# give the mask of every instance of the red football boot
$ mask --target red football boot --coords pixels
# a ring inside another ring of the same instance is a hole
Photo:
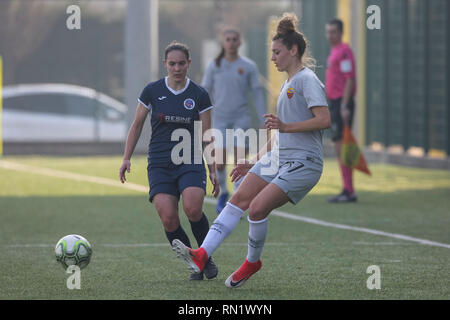
[[[230,288],[236,288],[241,286],[255,273],[261,268],[262,264],[261,259],[256,262],[252,263],[250,262],[246,259],[244,263],[241,265],[239,269],[229,276],[225,282],[225,285]]]
[[[201,247],[195,250],[190,248],[184,245],[180,240],[176,239],[172,241],[172,248],[176,253],[178,258],[182,258],[192,273],[198,273],[203,271],[205,265],[208,260],[208,256],[205,250]]]

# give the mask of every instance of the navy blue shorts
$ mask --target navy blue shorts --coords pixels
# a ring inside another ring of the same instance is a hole
[[[206,170],[204,164],[188,164],[161,166],[153,165],[149,164],[147,168],[150,189],[149,194],[149,201],[152,202],[155,195],[159,193],[163,193],[173,195],[179,199],[182,192],[188,187],[199,187],[206,191]]]

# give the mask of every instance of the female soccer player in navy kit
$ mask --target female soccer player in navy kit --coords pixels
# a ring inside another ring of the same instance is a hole
[[[138,100],[138,104],[135,118],[130,128],[126,143],[123,162],[119,173],[122,184],[126,181],[125,171],[130,172],[131,165],[130,160],[142,130],[146,117],[150,113],[152,132],[149,148],[148,159],[148,177],[150,188],[149,201],[153,203],[160,217],[167,237],[170,244],[175,239],[179,239],[187,246],[191,247],[188,237],[180,224],[178,209],[178,203],[181,194],[183,209],[190,222],[193,233],[199,246],[203,241],[209,229],[209,225],[206,215],[202,212],[202,208],[206,187],[206,172],[202,154],[200,149],[200,161],[195,161],[194,122],[201,121],[203,132],[210,129],[212,107],[208,93],[204,89],[193,82],[186,76],[190,63],[188,46],[173,41],[166,49],[164,64],[168,72],[168,76],[155,82],[149,83],[143,90]],[[189,151],[184,149],[178,154],[172,155],[172,149],[180,142],[172,140],[173,132],[178,129],[185,130],[190,138],[188,145],[191,149],[191,156],[180,154]],[[209,259],[202,273],[192,274],[190,280],[202,280],[204,275],[209,279],[214,278],[218,271],[213,261]],[[214,187],[213,193],[216,198],[220,190],[213,165],[208,161],[210,179]],[[187,156],[189,161],[180,164],[172,158],[180,156]]]
[[[217,175],[221,191],[216,207],[217,213],[220,213],[228,200],[226,162],[227,156],[225,151],[227,143],[232,143],[234,147],[234,164],[236,164],[237,154],[244,154],[247,148],[246,144],[234,138],[235,141],[226,141],[226,129],[242,129],[245,131],[250,128],[249,101],[248,93],[251,91],[259,122],[264,126],[264,115],[266,111],[264,102],[263,89],[259,80],[259,74],[257,66],[253,61],[245,57],[240,56],[238,52],[241,43],[239,31],[230,28],[223,31],[221,41],[222,49],[218,56],[212,61],[208,65],[203,78],[202,85],[213,98],[214,106],[212,113],[212,126],[221,132],[224,143],[215,145]],[[236,191],[241,180],[235,182],[234,187],[234,191]]]
[[[196,272],[203,270],[206,261],[236,226],[245,210],[249,209],[249,232],[247,257],[242,265],[225,280],[225,285],[232,288],[241,286],[255,273],[261,268],[262,264],[260,259],[268,229],[268,216],[271,211],[289,202],[296,204],[316,185],[322,175],[323,163],[322,130],[330,127],[330,118],[324,86],[309,67],[304,55],[308,45],[303,35],[296,30],[297,19],[295,15],[285,15],[278,24],[277,33],[272,40],[272,59],[279,72],[287,72],[288,80],[284,82],[277,104],[277,116],[270,114],[266,116],[266,128],[279,131],[270,140],[267,147],[262,149],[255,160],[259,160],[254,165],[250,162],[239,164],[231,171],[232,181],[245,176],[241,185],[214,222],[201,247],[195,250],[186,247],[178,240],[174,240],[173,245],[177,254],[184,259],[191,271]],[[271,141],[274,140],[273,148]]]

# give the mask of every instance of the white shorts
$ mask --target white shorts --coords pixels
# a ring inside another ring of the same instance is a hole
[[[288,161],[280,163],[278,170],[270,170],[270,164],[263,164],[263,161],[259,161],[253,166],[249,172],[256,174],[268,183],[272,183],[278,186],[287,195],[291,202],[295,205],[306,196],[306,195],[319,181],[321,177],[323,169],[323,166],[321,162],[312,157],[305,157],[305,159],[301,159],[294,161]]]
[[[212,128],[216,129],[220,131],[223,139],[222,142],[216,140],[215,147],[217,149],[227,149],[226,129],[235,129],[233,130],[242,129],[244,132],[250,128],[251,120],[248,115],[241,115],[233,119],[234,118],[229,118],[213,117],[212,124]],[[248,139],[242,140],[234,136],[233,147],[248,148]]]

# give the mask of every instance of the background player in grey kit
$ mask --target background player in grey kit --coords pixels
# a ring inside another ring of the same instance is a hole
[[[220,52],[216,59],[210,62],[207,68],[201,85],[211,94],[214,105],[212,113],[212,127],[221,131],[224,142],[226,135],[226,129],[243,129],[244,131],[250,128],[251,120],[249,113],[249,92],[252,91],[253,102],[256,108],[259,122],[262,127],[264,124],[264,115],[266,111],[263,94],[263,89],[259,80],[259,74],[257,66],[253,61],[245,57],[240,56],[238,51],[241,44],[240,32],[232,28],[223,30],[221,37],[221,43],[222,47]],[[227,156],[225,150],[227,143],[233,143],[234,147],[234,164],[236,164],[238,150],[243,155],[242,149],[248,149],[248,146],[236,139],[232,142],[228,141],[224,145],[216,144],[215,148],[216,156],[216,168],[221,191],[217,205],[217,213],[220,213],[224,207],[228,198],[226,163]],[[236,181],[234,187],[235,190],[239,187],[240,181]]]

